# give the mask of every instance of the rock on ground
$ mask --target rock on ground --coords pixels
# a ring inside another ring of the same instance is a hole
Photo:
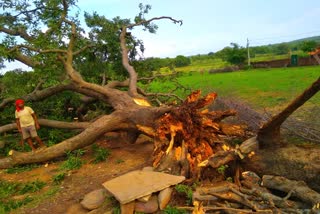
[[[121,204],[120,209],[121,207],[121,214],[133,214],[135,210],[135,201],[131,201],[133,202],[130,202],[126,204]]]
[[[66,212],[66,214],[85,214],[89,211],[84,208],[83,207],[81,204],[74,204],[70,206]]]
[[[141,202],[136,202],[135,205],[135,212],[150,213],[155,213],[158,209],[158,200],[157,196],[152,196],[150,200],[149,201],[145,203]]]
[[[158,196],[159,207],[161,211],[162,210],[165,209],[169,202],[170,201],[173,190],[170,186],[169,188],[167,188],[161,191],[160,192]]]
[[[89,210],[91,210],[96,209],[102,205],[106,198],[107,194],[106,190],[104,189],[97,189],[99,190],[95,190],[85,195],[84,199],[81,201],[81,205],[85,208]]]

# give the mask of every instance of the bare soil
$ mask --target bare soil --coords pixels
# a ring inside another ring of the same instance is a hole
[[[63,161],[58,161],[54,163],[50,163],[46,168],[44,165],[31,171],[23,172],[15,174],[8,174],[3,171],[0,171],[1,178],[10,181],[19,182],[33,181],[38,179],[47,183],[46,187],[31,197],[35,198],[45,194],[53,188],[58,188],[58,192],[52,196],[42,200],[38,201],[38,203],[32,203],[11,213],[23,213],[27,214],[31,213],[36,214],[51,213],[56,214],[65,213],[68,208],[72,205],[80,202],[84,196],[86,194],[96,189],[103,188],[102,183],[115,177],[130,171],[140,169],[151,164],[151,156],[153,149],[153,144],[146,138],[142,138],[134,145],[124,143],[120,141],[115,141],[105,140],[98,142],[99,146],[109,148],[111,151],[111,155],[106,161],[97,164],[89,163],[93,160],[90,147],[85,148],[86,154],[81,158],[87,162],[78,170],[72,170],[64,180],[61,185],[58,186],[52,183],[52,176],[59,173],[58,167]]]

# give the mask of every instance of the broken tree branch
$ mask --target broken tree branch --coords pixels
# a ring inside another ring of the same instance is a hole
[[[259,144],[263,149],[263,147],[274,146],[275,144],[279,144],[281,143],[280,136],[280,127],[283,122],[297,109],[301,106],[312,97],[320,90],[320,76],[316,81],[312,83],[310,87],[308,88],[301,94],[296,98],[281,112],[273,117],[259,129],[257,139],[258,137]]]
[[[290,180],[284,177],[280,176],[264,175],[262,178],[262,186],[272,189],[275,189],[288,193],[292,190],[292,196],[298,197],[299,198],[303,201],[309,203],[313,205],[320,203],[320,194],[313,190],[308,187],[306,183],[302,181],[298,181]]]

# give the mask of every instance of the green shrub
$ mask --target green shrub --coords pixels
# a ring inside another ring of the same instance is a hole
[[[192,200],[193,192],[192,188],[186,185],[182,184],[179,184],[175,186],[175,190],[179,193],[181,193],[185,194],[186,198],[187,198],[186,202],[189,206],[190,205],[192,204]]]
[[[81,149],[81,151],[77,150],[73,152],[67,152],[67,160],[63,162],[60,166],[60,169],[63,170],[69,170],[80,169],[83,163],[82,159],[81,161],[81,156],[83,153]]]
[[[216,169],[218,173],[224,176],[225,174],[226,169],[230,166],[227,165],[222,165]]]
[[[106,160],[111,154],[110,150],[97,146],[99,145],[93,144],[92,147],[94,159],[94,161],[93,161],[95,164]]]

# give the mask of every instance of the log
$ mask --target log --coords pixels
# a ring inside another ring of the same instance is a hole
[[[89,122],[68,122],[52,120],[44,119],[38,119],[40,126],[50,127],[52,128],[71,129],[83,129],[87,128],[90,124]],[[11,123],[13,124],[8,124],[0,127],[0,133],[2,133],[16,129],[17,129],[16,123]]]
[[[222,165],[229,163],[231,161],[235,160],[237,157],[236,153],[235,153],[231,151],[220,151],[216,153],[211,157],[208,160],[209,165],[213,168],[217,168],[221,166]]]
[[[302,181],[300,181],[290,180],[284,177],[280,176],[264,175],[262,178],[262,186],[272,189],[274,189],[282,191],[287,193],[292,192],[292,196],[293,196],[297,197],[303,201],[312,205],[316,205],[316,204],[320,203],[320,194],[308,187],[306,183]]]
[[[280,137],[280,127],[283,122],[295,111],[307,101],[315,95],[320,89],[320,78],[319,78],[314,82],[301,94],[297,97],[282,111],[278,114],[274,116],[260,128],[258,132],[257,139],[258,139],[260,148],[264,148],[271,147],[281,144]]]
[[[290,208],[295,209],[304,208],[304,204],[298,202],[285,199],[282,198],[271,193],[265,188],[253,183],[249,181],[244,180],[240,182],[245,188],[241,187],[240,190],[242,192],[248,194],[255,195],[262,198],[264,200],[269,202],[272,206],[277,206],[275,207],[286,209]]]

